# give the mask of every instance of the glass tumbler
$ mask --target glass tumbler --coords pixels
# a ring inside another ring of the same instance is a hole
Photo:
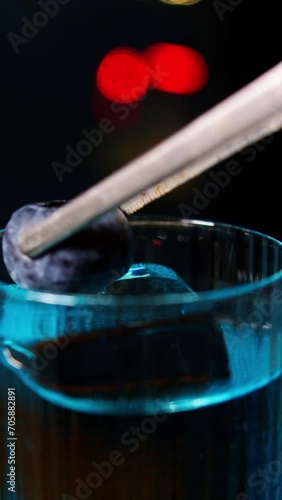
[[[0,422],[1,427],[0,466],[1,479],[0,496],[2,500],[189,500],[282,500],[282,298],[281,243],[269,237],[243,228],[210,222],[177,219],[131,218],[135,239],[135,264],[127,275],[112,282],[105,292],[95,295],[54,294],[20,289],[11,283],[2,263],[0,293]]]

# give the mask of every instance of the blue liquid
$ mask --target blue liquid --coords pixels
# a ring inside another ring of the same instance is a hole
[[[172,412],[191,410],[224,402],[245,395],[262,388],[281,375],[279,341],[273,350],[272,328],[265,328],[258,332],[247,325],[239,328],[226,320],[219,321],[208,314],[183,319],[183,324],[176,326],[174,322],[167,321],[151,328],[143,329],[139,327],[121,327],[113,333],[99,335],[99,331],[86,331],[82,333],[65,335],[56,339],[23,347],[15,340],[2,349],[2,363],[14,370],[31,389],[50,402],[68,409],[99,414],[148,414],[158,410],[155,400],[162,398],[163,411]],[[277,332],[277,340],[282,336]],[[17,338],[21,337],[17,330]]]
[[[124,500],[187,500],[193,498],[201,500],[246,500],[250,499],[281,500],[282,486],[282,383],[281,377],[248,395],[219,404],[192,411],[129,416],[94,415],[67,410],[51,404],[23,385],[19,378],[1,366],[1,404],[0,408],[1,436],[6,435],[6,407],[4,403],[8,387],[15,386],[17,398],[17,500],[62,499],[64,492],[78,500],[76,477],[86,485],[91,485],[91,473],[98,473],[101,481],[99,488],[90,487],[89,499],[102,500],[116,498],[115,493]],[[111,474],[106,478],[90,464],[94,462],[99,466],[108,462],[113,450],[118,450],[121,464],[114,467]],[[7,461],[5,441],[1,445],[0,462],[3,475],[7,470]],[[1,481],[1,500],[10,500],[5,483]],[[135,429],[141,432],[136,436]]]
[[[71,343],[35,377],[27,369],[32,358],[26,355],[26,351],[9,348],[10,358],[5,353],[5,362],[14,363],[14,373],[0,365],[1,387],[1,403],[0,407],[1,435],[6,437],[6,396],[8,387],[15,387],[17,398],[17,500],[81,499],[77,478],[82,481],[86,498],[101,500],[119,498],[126,500],[254,500],[282,500],[282,374],[274,371],[270,377],[270,331],[266,330],[258,337],[250,328],[240,332],[223,322],[217,332],[225,339],[218,350],[202,351],[202,343],[182,344],[184,330],[176,328],[175,335],[179,343],[188,350],[180,353],[189,363],[189,347],[193,347],[192,352],[193,358],[199,356],[204,363],[189,365],[190,377],[179,371],[169,381],[163,374],[177,370],[179,365],[164,357],[160,366],[145,364],[134,370],[137,360],[131,365],[122,365],[111,372],[110,365],[88,364],[97,349],[97,362],[103,346],[91,333]],[[154,336],[159,337],[157,360],[162,352],[170,353],[170,337],[163,328],[158,334],[155,330],[143,332],[144,344],[147,350]],[[0,455],[1,470],[4,479],[8,470],[6,442],[4,438]],[[212,336],[215,326],[210,317],[200,320]],[[5,482],[1,481],[1,500],[10,500]],[[120,465],[111,466],[112,451],[117,451]],[[30,353],[44,353],[44,344],[32,349]],[[219,357],[212,366],[208,353]],[[25,363],[26,370],[17,369],[17,363]],[[228,371],[224,354],[228,354]],[[126,375],[131,369],[130,378],[126,381]],[[120,348],[129,346],[127,341]],[[208,340],[203,334],[202,341]]]

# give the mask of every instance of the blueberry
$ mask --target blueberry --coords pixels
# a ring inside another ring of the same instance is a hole
[[[96,293],[103,290],[106,285],[110,282],[126,273],[132,263],[133,243],[132,232],[125,214],[118,208],[111,211],[98,218],[85,228],[56,246],[46,254],[36,259],[32,259],[22,253],[17,244],[19,235],[31,224],[41,221],[50,215],[66,202],[62,201],[54,201],[45,203],[29,204],[16,211],[12,216],[5,229],[3,239],[3,256],[8,272],[15,283],[23,288],[56,292],[79,292]]]

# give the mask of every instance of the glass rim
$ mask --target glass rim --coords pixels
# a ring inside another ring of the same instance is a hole
[[[120,296],[117,294],[106,295],[96,294],[71,294],[22,289],[13,284],[9,285],[0,281],[0,300],[4,298],[12,299],[19,301],[37,302],[47,304],[69,306],[100,306],[107,307],[145,305],[156,306],[195,304],[210,302],[211,303],[231,299],[254,292],[273,284],[282,279],[282,269],[267,277],[256,281],[252,283],[237,285],[215,290],[211,290],[200,292],[195,295],[188,293],[182,293],[139,295],[126,295]],[[272,237],[260,232],[240,226],[231,224],[213,221],[197,219],[187,219],[179,217],[142,215],[144,216],[130,216],[129,219],[133,227],[145,225],[153,227],[160,226],[197,227],[214,227],[236,231],[250,235],[257,236],[275,244],[282,249],[282,242]],[[0,230],[0,239],[4,231]]]

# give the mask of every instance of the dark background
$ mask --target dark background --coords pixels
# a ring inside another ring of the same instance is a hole
[[[11,32],[21,36],[23,15],[30,20],[41,9],[35,0],[10,0],[1,4],[1,109],[2,115],[0,225],[5,225],[12,211],[28,202],[72,197],[152,146],[228,95],[241,87],[281,60],[281,21],[279,1],[264,2],[245,0],[202,1],[192,6],[167,6],[159,0],[146,1],[96,0],[71,0],[65,5],[60,5],[59,11],[28,43],[19,45],[19,51],[16,55],[6,35]],[[188,45],[202,53],[209,65],[209,81],[204,90],[189,96],[176,96],[151,90],[146,98],[114,132],[104,137],[102,144],[71,173],[66,173],[60,183],[51,165],[54,160],[65,163],[65,146],[75,147],[83,137],[82,130],[95,128],[102,117],[107,117],[107,106],[95,88],[94,73],[106,52],[117,46],[130,46],[140,50],[154,42],[167,42]],[[266,144],[260,143],[256,154],[238,154],[234,158],[243,170],[196,216],[198,218],[222,221],[252,228],[282,239],[280,196],[282,136],[279,132]],[[202,192],[210,179],[208,173],[143,209],[143,213],[181,215],[178,205],[192,206],[195,186]],[[227,166],[224,162],[214,170],[224,170]],[[95,104],[95,116],[92,110],[94,98]]]

